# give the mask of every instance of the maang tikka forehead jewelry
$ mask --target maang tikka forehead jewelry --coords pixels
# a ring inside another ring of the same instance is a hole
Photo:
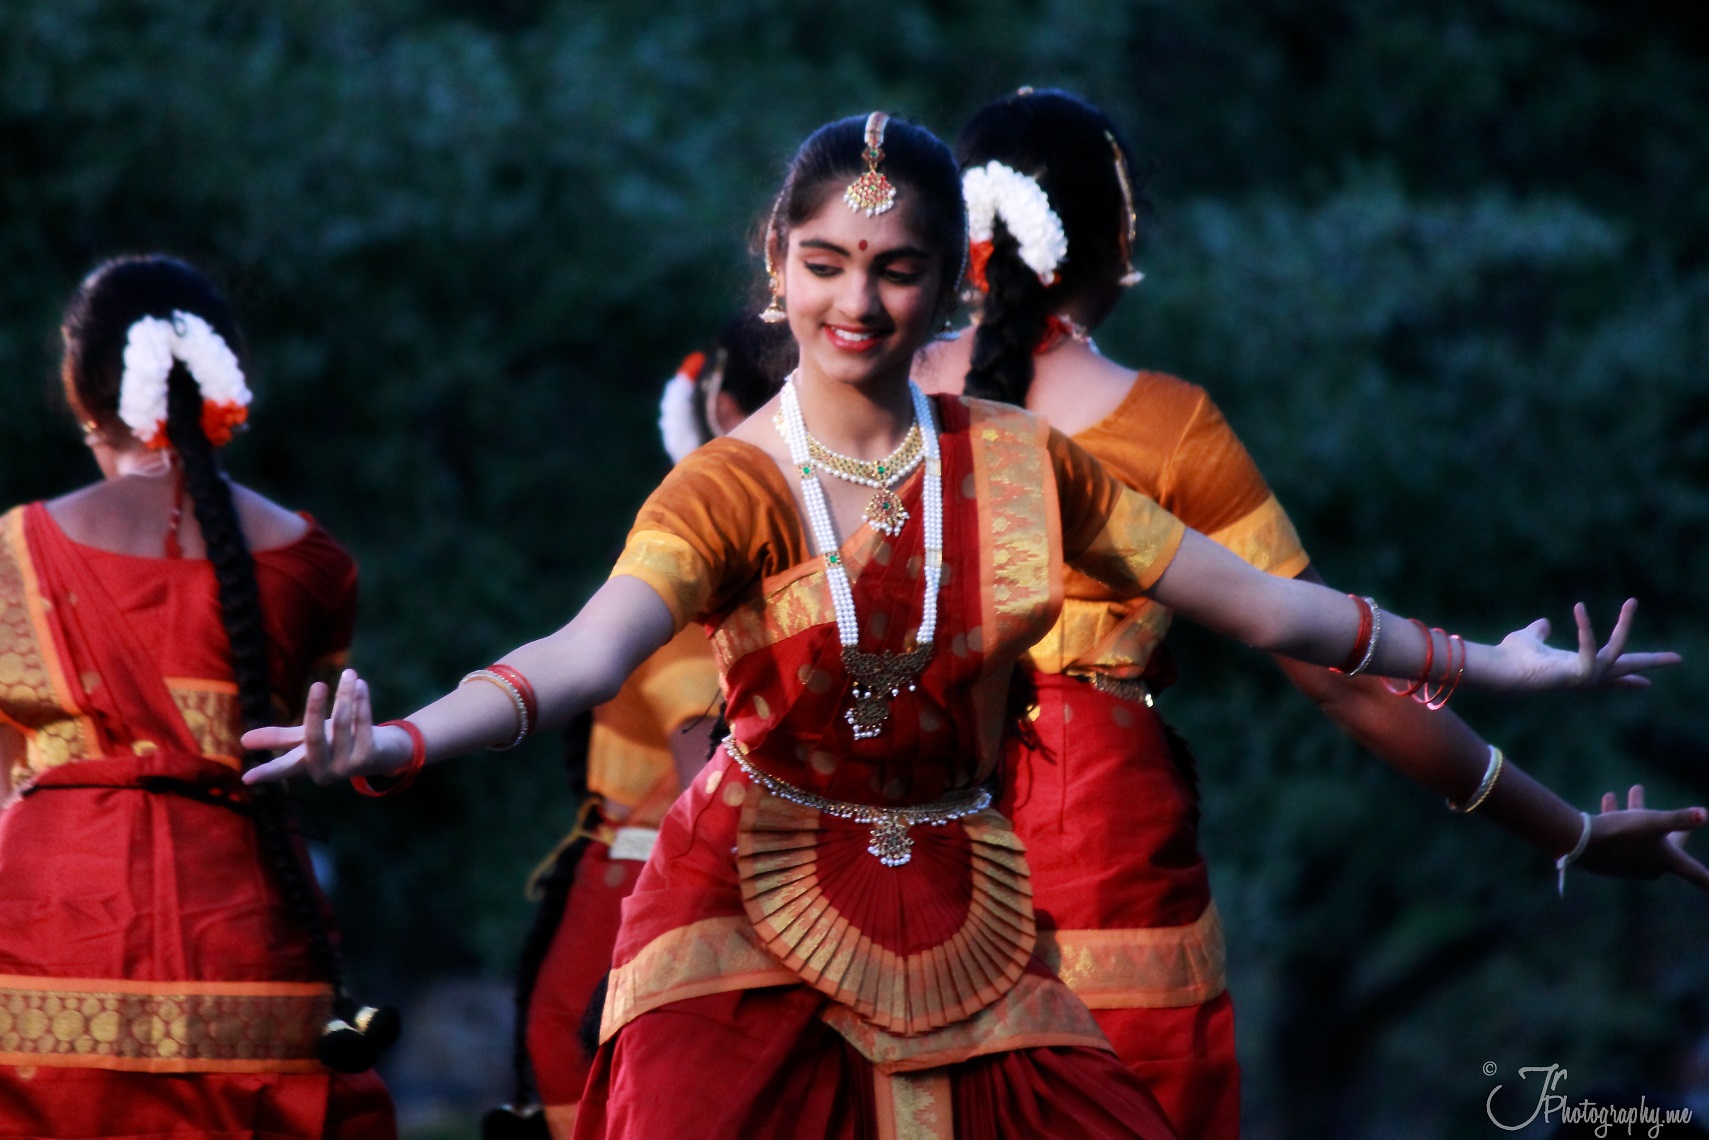
[[[877,169],[884,156],[882,144],[889,115],[876,110],[868,118],[864,133],[865,147],[862,154],[868,169],[848,185],[844,195],[845,201],[852,210],[870,217],[886,212],[894,206],[896,199],[896,187]]]
[[[1124,215],[1124,233],[1123,252],[1127,270],[1117,283],[1125,288],[1137,284],[1143,279],[1144,274],[1133,267],[1132,258],[1137,235],[1138,220],[1132,186],[1125,156],[1119,143],[1112,132],[1105,130],[1105,136],[1111,146],[1114,168],[1122,195]]]

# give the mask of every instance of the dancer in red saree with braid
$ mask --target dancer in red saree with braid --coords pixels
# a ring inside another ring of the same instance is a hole
[[[254,631],[229,637],[219,597],[230,585],[233,544],[245,541],[210,512],[213,446],[183,439],[208,417],[181,359],[172,365],[174,450],[147,450],[131,436],[89,377],[119,378],[110,334],[148,316],[207,315],[194,334],[232,339],[223,305],[200,274],[173,261],[133,259],[109,264],[84,284],[68,332],[68,385],[109,481],[63,499],[19,507],[0,517],[0,746],[9,793],[0,814],[0,1137],[183,1136],[384,1140],[395,1135],[389,1098],[375,1075],[330,1072],[315,1052],[335,1005],[326,969],[327,932],[305,929],[299,911],[323,906],[301,861],[275,805],[242,785],[242,694],[232,661],[245,636],[262,638],[263,690],[285,707],[301,697],[312,670],[339,660],[351,634],[356,567],[321,528],[239,488],[225,517],[253,536]],[[187,494],[201,522],[173,505]]]
[[[653,854],[625,905],[597,1059],[576,1123],[575,1137],[1115,1138],[1175,1135],[1141,1081],[1116,1058],[1088,1009],[1033,953],[1038,932],[1025,849],[992,800],[1014,661],[1049,628],[1060,607],[1064,565],[1073,565],[1124,598],[1145,593],[1233,638],[1321,663],[1343,662],[1353,647],[1378,674],[1520,690],[1621,682],[1674,656],[1623,653],[1631,607],[1599,652],[1581,610],[1579,653],[1548,649],[1541,624],[1494,647],[1463,642],[1449,668],[1420,629],[1392,620],[1377,638],[1364,602],[1255,570],[1113,478],[1081,448],[1018,408],[923,396],[907,377],[912,359],[954,302],[966,240],[959,177],[947,148],[921,128],[876,114],[824,126],[801,146],[765,231],[775,314],[789,323],[801,364],[780,395],[730,435],[690,455],[644,505],[612,576],[565,628],[515,650],[404,721],[375,725],[365,681],[346,671],[327,717],[328,692],[312,690],[302,725],[248,732],[245,744],[286,750],[244,777],[258,783],[302,772],[319,781],[411,773],[427,762],[510,742],[609,698],[629,671],[694,619],[711,629],[732,731],[727,744],[666,815]]]

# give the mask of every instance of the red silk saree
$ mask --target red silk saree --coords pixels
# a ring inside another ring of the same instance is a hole
[[[625,905],[596,1064],[575,1132],[577,1136],[1103,1137],[1172,1135],[1145,1089],[1118,1063],[1085,1007],[1033,956],[1037,933],[1026,854],[1007,821],[978,798],[997,765],[1013,663],[1057,615],[1065,556],[1127,594],[1148,586],[1165,569],[1184,530],[1152,502],[1121,488],[1078,448],[1025,414],[973,400],[938,401],[945,505],[944,573],[936,647],[914,690],[896,698],[879,737],[856,740],[845,716],[849,689],[821,557],[809,557],[789,486],[768,455],[740,441],[718,440],[684,461],[642,510],[615,571],[651,583],[679,619],[707,621],[723,679],[732,739],[665,817],[655,852]],[[867,652],[903,652],[920,617],[922,546],[917,524],[892,539],[864,526],[842,546]],[[893,866],[875,856],[897,840],[869,817],[912,815]],[[919,517],[919,474],[900,488],[904,506]]]
[[[1094,578],[1069,568],[1061,617],[1023,661],[1034,694],[1025,729],[1006,743],[1004,808],[1028,848],[1041,930],[1039,953],[1088,1005],[1122,1060],[1144,1079],[1180,1135],[1191,1140],[1233,1140],[1239,1135],[1239,1084],[1231,1000],[1226,991],[1223,938],[1197,842],[1197,796],[1189,760],[1172,746],[1151,698],[1174,678],[1161,650],[1173,615],[1149,599],[1122,597]],[[1262,570],[1293,577],[1308,564],[1293,527],[1245,449],[1203,389],[1161,374],[1141,373],[1117,410],[1073,437],[1115,477]]]
[[[314,1059],[313,1045],[332,1001],[303,934],[291,920],[261,852],[237,769],[239,716],[207,562],[137,558],[82,547],[67,538],[41,504],[0,517],[0,716],[27,741],[25,759],[12,773],[13,792],[0,813],[0,1136],[63,1137],[152,1135],[383,1140],[395,1134],[389,1100],[377,1077],[332,1075]],[[290,546],[255,555],[280,692],[297,695],[314,660],[341,651],[348,638],[355,572],[347,556],[318,528]]]

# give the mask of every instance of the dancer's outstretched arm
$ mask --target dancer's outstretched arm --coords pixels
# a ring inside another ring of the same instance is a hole
[[[1324,587],[1264,574],[1197,532],[1188,531],[1167,570],[1147,592],[1159,601],[1217,631],[1264,649],[1324,666],[1341,661],[1359,634],[1359,618],[1348,598]],[[610,698],[630,672],[669,638],[675,625],[666,602],[641,580],[620,576],[609,580],[567,627],[507,655],[504,661],[533,680],[543,726],[560,725],[578,712]],[[278,759],[250,770],[244,778],[251,783],[284,778],[301,770],[320,782],[400,771],[409,763],[410,741],[403,729],[374,729],[366,685],[351,671],[341,678],[331,720],[325,721],[325,688],[313,689],[302,726],[254,730],[244,735],[245,748],[290,749]],[[1493,646],[1465,643],[1464,683],[1516,691],[1600,685],[1646,684],[1636,672],[1678,662],[1675,654],[1622,654],[1635,604],[1628,602],[1607,646],[1598,651],[1583,606],[1577,607],[1581,648],[1576,655],[1545,646],[1549,623],[1540,621]],[[468,684],[409,717],[425,738],[428,762],[509,740],[516,724],[514,704],[494,686]],[[1428,638],[1406,625],[1374,646],[1372,673],[1409,678],[1422,670]]]
[[[672,636],[674,622],[668,606],[649,585],[633,577],[617,576],[604,583],[571,622],[554,633],[507,653],[501,660],[529,678],[538,701],[539,727],[561,727],[578,713],[612,698],[630,673]],[[246,783],[266,782],[304,773],[322,785],[355,776],[384,775],[403,769],[411,756],[411,740],[402,728],[375,728],[367,685],[352,669],[341,676],[329,720],[327,686],[311,687],[302,725],[255,729],[243,735],[245,748],[289,751],[244,773]],[[465,684],[409,716],[427,742],[428,763],[511,740],[517,728],[517,707],[499,687],[487,684]]]
[[[1360,607],[1346,595],[1304,580],[1279,578],[1258,570],[1213,541],[1189,529],[1168,567],[1146,593],[1184,616],[1253,647],[1320,666],[1342,663],[1360,636]],[[1590,687],[1644,687],[1650,682],[1640,673],[1680,662],[1675,653],[1626,653],[1624,649],[1637,603],[1627,600],[1607,644],[1599,649],[1584,605],[1575,606],[1579,645],[1576,652],[1554,649],[1545,644],[1551,628],[1546,618],[1507,635],[1499,645],[1464,642],[1463,684],[1513,692]],[[1374,675],[1411,680],[1421,675],[1431,652],[1429,635],[1407,621],[1395,620],[1383,623],[1367,670]]]
[[[1275,660],[1292,681],[1339,729],[1402,775],[1459,805],[1472,803],[1490,764],[1489,744],[1449,709],[1431,710],[1416,701],[1394,694],[1379,678],[1349,676],[1279,656]],[[1605,796],[1586,848],[1575,865],[1586,870],[1628,878],[1652,878],[1671,873],[1709,891],[1709,870],[1682,850],[1684,835],[1709,821],[1709,812],[1697,807],[1666,811],[1644,809],[1642,787],[1633,787],[1628,810],[1620,810],[1612,794]],[[1580,812],[1525,772],[1508,755],[1478,812],[1555,859],[1575,848],[1583,826]],[[1310,567],[1298,577],[1323,584]]]

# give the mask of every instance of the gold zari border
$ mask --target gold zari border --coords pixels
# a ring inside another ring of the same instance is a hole
[[[611,971],[600,1031],[600,1042],[608,1041],[621,1027],[643,1013],[677,1001],[734,990],[800,983],[800,979],[765,949],[745,915],[711,917],[667,932],[649,942],[635,958]]]
[[[955,1131],[953,1096],[948,1071],[937,1069],[917,1073],[873,1074],[879,1140],[953,1140]]]
[[[1235,522],[1206,535],[1258,569],[1281,577],[1294,577],[1310,563],[1294,525],[1275,496],[1271,495],[1264,503]]]
[[[207,758],[235,769],[242,769],[241,718],[236,685],[230,682],[171,677],[165,679],[166,686],[200,753]]]
[[[98,755],[98,743],[92,719],[80,716],[55,645],[49,619],[52,603],[42,594],[30,556],[24,528],[25,508],[19,507],[0,517],[0,717],[22,731],[26,740],[25,761],[10,774],[13,784],[21,783],[31,775],[76,760]]]
[[[646,530],[632,534],[608,578],[624,575],[638,578],[653,588],[672,611],[677,631],[682,629],[704,608],[710,592],[709,573],[703,558],[686,540],[666,531]]]
[[[330,987],[316,983],[129,982],[120,980],[0,976],[0,1064],[66,1066],[148,1072],[320,1072],[313,1047],[333,1008]]]
[[[1085,1047],[1109,1051],[1111,1047],[1086,1005],[1055,977],[1028,971],[994,1003],[973,1016],[930,1033],[910,1036],[889,1032],[865,1020],[847,1006],[832,1001],[819,1016],[881,1072],[894,1073],[919,1071],[962,1062],[974,1057],[1028,1048]]]
[[[912,1038],[961,1022],[999,999],[1021,976],[1037,942],[1028,869],[1020,842],[1003,816],[987,809],[958,820],[970,846],[967,871],[972,892],[960,928],[940,942],[906,955],[895,953],[868,934],[858,902],[872,899],[862,882],[895,874],[865,851],[846,863],[839,856],[821,864],[823,845],[834,840],[846,852],[867,842],[864,825],[843,823],[811,807],[794,804],[770,793],[748,797],[737,834],[738,873],[747,914],[764,945],[803,981],[882,1029]],[[920,842],[930,842],[930,823],[916,823]],[[883,911],[883,921],[907,923],[906,907],[901,915]],[[847,912],[831,900],[840,893],[854,904]],[[833,876],[843,885],[838,893],[827,880]],[[942,902],[927,895],[924,905]]]
[[[1172,1008],[1203,1004],[1226,990],[1226,968],[1223,930],[1213,902],[1192,924],[1172,927],[1041,931],[1036,953],[1091,1009]]]

